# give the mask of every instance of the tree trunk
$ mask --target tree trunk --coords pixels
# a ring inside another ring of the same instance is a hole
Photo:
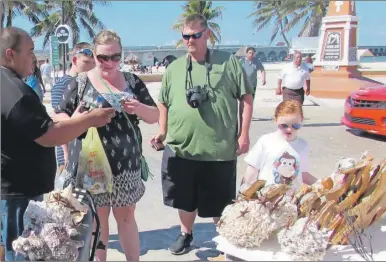
[[[310,20],[307,22],[305,30],[300,34],[299,33],[299,37],[315,37],[319,36],[321,24],[322,24],[322,17],[318,16],[311,16]]]
[[[289,49],[291,45],[290,44],[285,34],[283,26],[282,21],[280,21],[280,25],[278,26],[280,26],[280,30],[282,37],[286,44]]]
[[[12,6],[9,5],[8,7],[7,14],[7,22],[6,27],[12,26]]]
[[[0,12],[1,18],[0,33],[4,27],[5,11],[5,4],[2,2],[0,5]]]

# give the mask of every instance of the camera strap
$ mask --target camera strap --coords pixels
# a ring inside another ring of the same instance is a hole
[[[188,85],[189,85],[189,89],[194,87],[191,74],[192,68],[192,60],[191,55],[188,54],[187,58],[186,73],[185,85],[185,89],[188,89]],[[210,86],[210,72],[211,68],[210,59],[210,52],[208,48],[206,54],[205,59],[206,77],[206,83],[205,83],[209,88]]]

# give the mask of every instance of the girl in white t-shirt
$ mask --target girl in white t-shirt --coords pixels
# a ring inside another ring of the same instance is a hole
[[[266,185],[271,184],[286,184],[290,185],[295,189],[299,187],[302,183],[309,184],[313,184],[317,179],[309,174],[309,157],[308,159],[309,150],[308,143],[303,139],[298,137],[297,134],[302,125],[303,119],[303,112],[302,107],[297,101],[291,100],[280,102],[275,111],[275,121],[278,127],[277,131],[261,136],[257,142],[244,159],[248,164],[242,183],[254,183],[257,179],[266,181]]]

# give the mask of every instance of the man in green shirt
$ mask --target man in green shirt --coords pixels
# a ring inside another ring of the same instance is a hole
[[[169,249],[174,254],[182,254],[190,244],[193,239],[192,229],[196,215],[203,217],[212,217],[216,224],[225,207],[235,198],[236,190],[236,157],[249,151],[249,130],[252,113],[252,98],[253,90],[248,81],[240,61],[230,53],[218,50],[209,51],[207,47],[207,41],[210,35],[206,21],[203,16],[196,14],[189,16],[185,19],[182,35],[184,42],[188,50],[188,54],[174,61],[168,68],[163,77],[158,106],[160,111],[159,130],[158,134],[152,138],[151,143],[162,142],[166,139],[167,144],[164,151],[162,166],[162,181],[165,205],[178,209],[181,225],[181,233]],[[237,114],[240,108],[240,120]],[[201,92],[201,99],[197,98]]]

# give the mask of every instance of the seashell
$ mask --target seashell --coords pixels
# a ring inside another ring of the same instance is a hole
[[[240,198],[249,200],[250,199],[256,198],[256,192],[258,191],[265,186],[266,181],[264,180],[258,180],[254,182],[254,183],[250,185],[245,183],[242,185],[241,186],[239,190]]]
[[[299,218],[293,226],[287,229],[282,229],[277,235],[279,244],[280,244],[283,251],[288,254],[291,255],[294,261],[322,261],[326,253],[328,242],[328,231],[323,229],[319,231],[317,224],[314,222],[309,220],[309,218]]]
[[[321,181],[323,182],[321,182],[324,188],[324,189],[328,190],[332,189],[334,184],[331,178],[329,177],[326,178]]]
[[[273,202],[278,198],[283,195],[288,191],[292,188],[291,187],[285,184],[271,184],[264,187],[259,191],[257,193],[258,200],[259,199],[266,201]]]
[[[269,213],[269,209],[255,201],[240,201],[226,207],[223,212],[220,221],[222,220],[221,227],[217,227],[217,232],[235,246],[248,248],[259,247],[262,241],[270,236],[271,232],[269,229],[272,222]]]

